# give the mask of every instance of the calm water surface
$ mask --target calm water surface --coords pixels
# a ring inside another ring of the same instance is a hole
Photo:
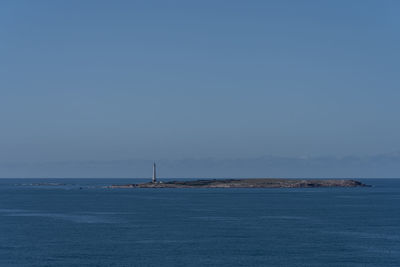
[[[0,266],[400,266],[400,179],[366,179],[361,181],[374,186],[369,188],[260,189],[107,189],[101,187],[106,184],[136,182],[137,180],[119,179],[0,179]],[[58,186],[33,186],[28,184],[37,182],[54,182],[67,184]]]

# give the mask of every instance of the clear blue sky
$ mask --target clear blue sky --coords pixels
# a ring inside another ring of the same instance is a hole
[[[219,158],[242,158],[268,155],[295,157],[369,155],[399,151],[400,79],[400,1],[316,1],[105,1],[9,1],[0,2],[0,162],[29,162],[146,159]]]

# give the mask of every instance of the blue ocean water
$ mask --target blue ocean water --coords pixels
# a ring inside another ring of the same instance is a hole
[[[139,181],[124,179],[0,179],[0,266],[400,266],[400,179],[365,179],[361,181],[374,186],[365,188],[256,189],[108,189],[101,186],[118,183],[122,184]],[[35,186],[30,184],[40,182],[66,183],[58,186]]]

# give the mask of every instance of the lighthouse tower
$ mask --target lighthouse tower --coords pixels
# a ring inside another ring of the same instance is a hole
[[[156,165],[157,164],[153,163],[153,173],[152,182],[154,183],[158,182],[156,180]]]

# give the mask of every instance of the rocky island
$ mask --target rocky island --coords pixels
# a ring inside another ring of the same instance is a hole
[[[268,178],[256,178],[252,179],[207,179],[197,180],[181,181],[151,182],[135,184],[115,185],[108,186],[110,188],[303,188],[326,187],[364,187],[369,185],[367,185],[355,180],[337,179],[290,179]]]

